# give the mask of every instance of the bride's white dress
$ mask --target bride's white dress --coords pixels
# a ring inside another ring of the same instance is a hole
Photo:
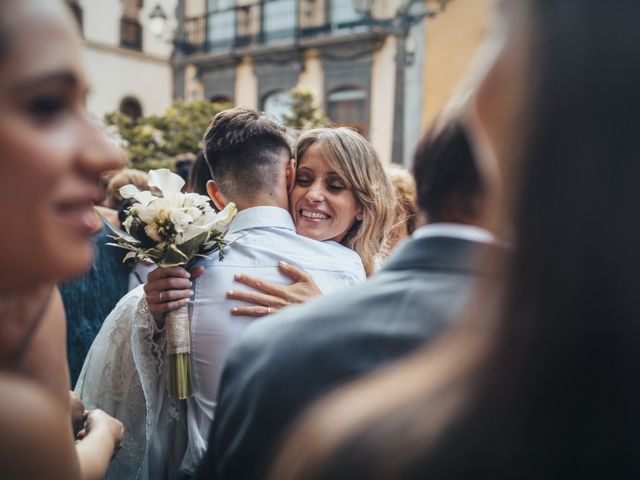
[[[160,480],[181,478],[178,472],[193,473],[204,455],[216,405],[215,399],[225,360],[230,349],[247,325],[256,319],[231,315],[231,308],[243,303],[226,298],[226,291],[239,287],[234,280],[234,273],[254,275],[271,282],[286,283],[291,281],[278,270],[278,261],[282,260],[298,266],[309,273],[322,291],[327,293],[364,280],[365,276],[361,260],[355,252],[335,242],[319,242],[297,235],[289,212],[275,207],[254,207],[239,212],[231,223],[226,238],[234,246],[226,250],[224,261],[211,260],[201,261],[206,270],[193,284],[194,295],[190,304],[192,364],[196,394],[184,402],[169,399],[166,388],[165,347],[165,333],[157,330],[147,304],[142,286],[137,287],[125,296],[106,319],[87,356],[75,389],[87,408],[100,408],[120,420],[125,426],[125,444],[109,467],[107,478],[111,480]]]
[[[112,461],[107,474],[108,479],[154,479],[177,478],[177,470],[194,471],[198,461],[189,451],[184,419],[184,402],[175,402],[166,393],[166,376],[163,369],[165,340],[164,335],[155,328],[155,323],[149,311],[142,285],[128,293],[118,304],[105,321],[89,352],[75,388],[76,393],[82,398],[86,408],[100,408],[122,421],[125,427],[125,446]]]

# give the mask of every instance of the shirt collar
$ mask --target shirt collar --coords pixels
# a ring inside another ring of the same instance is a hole
[[[489,231],[480,227],[469,225],[453,223],[435,223],[426,225],[417,229],[412,236],[414,238],[441,237],[443,236],[484,243],[495,243],[496,239]]]
[[[288,211],[280,207],[266,206],[248,208],[238,212],[229,225],[228,234],[250,229],[267,227],[276,228],[283,228],[295,231],[295,226],[291,216]]]

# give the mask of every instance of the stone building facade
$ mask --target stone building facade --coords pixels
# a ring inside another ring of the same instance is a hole
[[[106,112],[120,110],[133,116],[161,113],[171,102],[174,96],[171,57],[173,48],[171,35],[176,26],[175,15],[177,0],[67,0],[78,20],[84,39],[84,58],[92,88],[88,101],[88,111],[101,118]],[[152,33],[149,27],[151,12],[158,4],[167,15],[167,33],[159,36]]]
[[[176,48],[173,59],[176,93],[183,98],[221,100],[262,110],[278,115],[287,111],[287,90],[299,84],[310,85],[319,105],[333,123],[354,127],[369,138],[385,163],[394,162],[408,165],[415,145],[435,110],[442,105],[462,74],[487,25],[490,0],[425,0],[412,3],[412,8],[406,9],[407,0],[178,0]],[[433,68],[447,70],[446,80],[439,79]],[[450,52],[450,65],[442,52]],[[463,37],[466,43],[458,45],[458,39]]]

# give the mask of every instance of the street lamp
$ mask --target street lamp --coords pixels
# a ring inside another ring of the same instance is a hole
[[[153,35],[159,38],[162,37],[165,31],[167,22],[167,16],[161,6],[158,2],[152,10],[149,16],[150,23],[149,24],[150,30]]]
[[[415,54],[415,41],[408,37],[412,27],[422,21],[427,17],[432,17],[443,11],[449,0],[436,0],[439,7],[436,11],[428,7],[429,0],[406,0],[400,5],[393,20],[391,28],[393,34],[396,38],[396,55],[395,78],[393,134],[392,139],[392,162],[403,164],[404,158],[404,132],[405,100],[405,88],[406,66],[414,61]],[[412,9],[417,2],[423,3],[423,7],[418,13],[412,13]]]

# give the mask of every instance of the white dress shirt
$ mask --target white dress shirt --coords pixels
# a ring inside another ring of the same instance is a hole
[[[251,208],[238,212],[229,227],[226,238],[229,243],[222,263],[217,259],[204,261],[205,273],[194,282],[194,296],[191,303],[191,355],[196,394],[188,402],[188,417],[189,446],[183,465],[188,470],[189,457],[196,463],[204,454],[215,407],[219,380],[229,350],[248,324],[260,320],[256,318],[231,316],[230,312],[233,307],[244,305],[239,301],[226,299],[227,290],[251,290],[234,280],[234,275],[240,273],[256,276],[275,283],[290,284],[292,280],[280,273],[277,265],[281,260],[301,268],[311,275],[324,294],[365,280],[366,276],[360,257],[352,250],[332,241],[321,242],[297,235],[291,215],[285,209],[264,206]]]

